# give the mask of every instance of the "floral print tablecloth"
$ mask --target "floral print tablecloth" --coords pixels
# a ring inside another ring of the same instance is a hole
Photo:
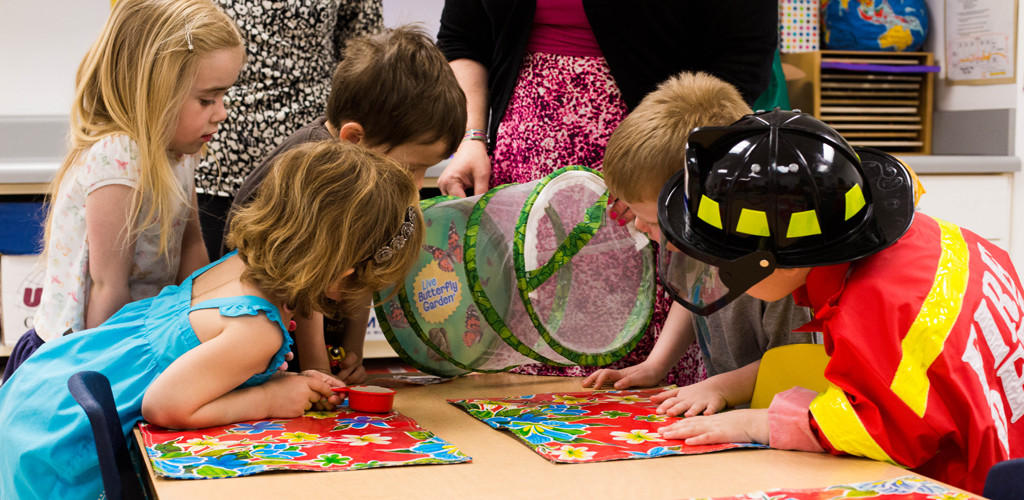
[[[825,500],[856,498],[866,498],[890,500],[965,500],[979,498],[972,495],[952,490],[940,484],[916,476],[903,476],[895,479],[839,485],[818,489],[795,489],[791,490],[777,489],[726,497],[716,497],[716,500]],[[690,499],[694,500],[709,500],[707,499]]]
[[[615,391],[596,391],[536,394],[495,399],[489,398],[452,399],[448,401],[495,429],[506,429],[544,458],[556,463],[577,463],[705,453],[741,448],[765,448],[759,444],[742,443],[690,446],[679,440],[664,439],[655,430],[669,424],[677,418],[656,414],[657,404],[650,402],[650,396],[663,392],[666,388],[651,389]]]
[[[407,465],[460,463],[472,460],[451,444],[418,426],[415,420],[396,412],[385,414],[360,413],[341,407],[332,412],[308,412],[301,418],[252,421],[198,430],[172,430],[145,423],[140,424],[145,446],[155,473],[164,477],[189,479],[235,477],[277,470],[329,471],[352,470]]]

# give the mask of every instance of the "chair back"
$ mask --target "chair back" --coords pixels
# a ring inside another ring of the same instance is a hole
[[[139,478],[132,462],[115,403],[109,381],[103,374],[93,371],[82,371],[71,376],[67,382],[72,396],[84,410],[89,419],[95,440],[106,498],[113,500],[146,498]]]
[[[776,394],[797,386],[821,392],[828,388],[828,382],[825,378],[823,372],[830,358],[825,352],[824,346],[820,344],[790,344],[770,349],[763,355],[759,366],[750,406],[752,408],[767,408]]]
[[[1015,500],[1024,497],[1024,458],[1004,460],[996,464],[991,468],[987,476],[983,491],[983,496],[991,500]]]

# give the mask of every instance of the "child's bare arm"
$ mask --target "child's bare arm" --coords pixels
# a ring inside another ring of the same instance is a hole
[[[88,298],[80,296],[79,300],[87,300],[84,322],[86,328],[92,328],[101,324],[131,300],[129,284],[135,249],[131,238],[127,207],[131,204],[133,189],[127,185],[111,184],[96,189],[88,195],[86,207],[86,230],[89,247],[88,271],[91,282]]]
[[[340,372],[333,376],[324,335],[324,316],[320,313],[313,313],[308,319],[296,317],[295,348],[299,355],[301,371],[313,370],[336,377],[348,384],[357,384],[366,380],[366,374],[362,364],[362,355],[372,296],[366,295],[365,300],[354,300],[342,310],[344,338],[341,346],[347,355],[341,360]]]
[[[358,384],[364,382],[367,377],[363,364],[364,356],[364,347],[372,300],[372,295],[367,295],[360,299],[352,300],[345,310],[343,323],[344,333],[342,345],[345,351],[345,356],[341,361],[340,370],[336,376],[348,384]]]
[[[148,421],[165,427],[178,428],[201,428],[254,419],[297,417],[317,402],[332,395],[329,384],[316,378],[299,375],[274,377],[263,385],[239,389],[237,387],[252,376],[266,370],[270,361],[281,345],[281,332],[278,326],[261,316],[224,317],[224,329],[220,334],[200,344],[172,363],[147,389],[142,406],[143,417]]]
[[[720,411],[727,407],[748,403],[751,399],[760,361],[758,360],[738,369],[716,375],[698,383],[664,392],[651,398],[651,402],[660,403],[657,412],[672,416],[683,415],[689,417],[703,414],[710,415]]]
[[[695,335],[691,313],[684,307],[677,303],[673,303],[670,309],[660,335],[646,360],[636,365],[618,370],[606,369],[598,370],[583,380],[583,387],[601,388],[606,382],[614,382],[615,389],[625,389],[631,387],[648,387],[656,385],[663,380],[668,372],[679,360],[695,340]]]
[[[183,232],[181,247],[180,260],[175,283],[180,283],[195,271],[209,263],[210,259],[203,240],[198,214],[198,207],[197,196],[193,192],[191,216]]]
[[[331,371],[324,337],[323,314],[318,312],[314,312],[308,317],[302,317],[297,315],[293,318],[296,323],[294,348],[300,359],[300,371],[315,370],[330,375]]]

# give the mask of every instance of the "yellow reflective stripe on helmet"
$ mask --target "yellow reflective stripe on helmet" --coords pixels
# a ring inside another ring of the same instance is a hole
[[[815,397],[810,406],[810,410],[816,422],[834,448],[850,454],[865,457],[899,466],[877,443],[870,435],[853,408],[843,390],[830,383],[829,389]]]
[[[698,206],[698,218],[718,229],[723,229],[720,212],[719,203],[709,198],[705,195],[701,195],[701,199]]]
[[[821,234],[820,228],[815,210],[809,210],[805,211],[792,213],[790,217],[789,225],[787,229],[787,238],[793,238]]]
[[[859,184],[855,184],[852,188],[845,193],[845,220],[848,220],[858,213],[866,204],[863,193]]]
[[[770,236],[766,213],[762,211],[754,210],[743,208],[736,226],[736,231],[742,233],[758,236]]]
[[[950,332],[960,313],[969,275],[968,267],[969,251],[959,227],[948,222],[936,219],[941,231],[941,251],[934,282],[907,334],[902,341],[902,356],[891,384],[891,389],[919,416],[923,416],[926,410],[930,385],[927,373],[932,363],[937,359]]]

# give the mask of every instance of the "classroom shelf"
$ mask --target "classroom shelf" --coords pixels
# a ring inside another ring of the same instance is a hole
[[[783,62],[794,66],[803,72],[803,76],[787,82],[791,104],[794,108],[809,113],[835,128],[853,145],[874,147],[893,154],[927,155],[931,153],[934,80],[933,54],[926,52],[903,52],[814,51],[781,55]]]

